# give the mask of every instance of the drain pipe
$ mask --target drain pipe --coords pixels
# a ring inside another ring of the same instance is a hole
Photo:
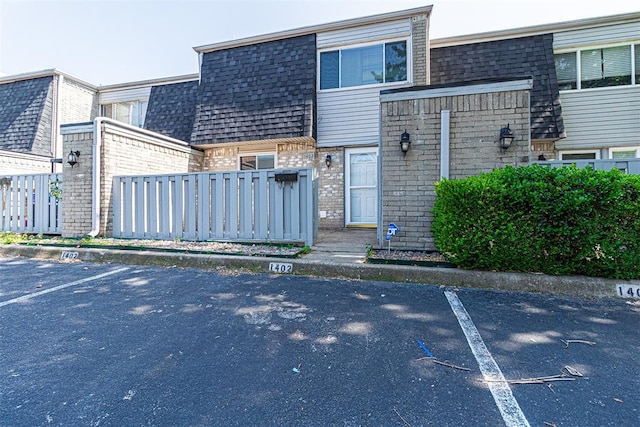
[[[102,127],[103,117],[97,117],[94,121],[93,144],[93,165],[92,188],[92,230],[87,234],[91,237],[94,237],[98,235],[100,231],[100,220],[101,198],[101,163]]]

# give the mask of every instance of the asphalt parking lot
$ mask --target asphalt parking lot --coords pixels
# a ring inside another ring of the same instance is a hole
[[[518,293],[280,275],[110,265],[75,262],[62,263],[0,257],[0,426],[55,425],[232,425],[441,426],[445,425],[620,426],[640,425],[640,327],[640,303],[630,300],[588,300]],[[507,384],[512,380],[559,376],[567,366],[583,375],[535,384]],[[450,366],[441,365],[426,357],[428,353]]]

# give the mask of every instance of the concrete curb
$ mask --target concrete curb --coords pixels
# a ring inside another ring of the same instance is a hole
[[[275,262],[292,264],[293,269],[292,274],[336,278],[398,282],[540,293],[588,298],[616,297],[616,285],[623,284],[639,285],[640,281],[615,280],[580,276],[552,276],[540,274],[508,273],[464,270],[452,268],[435,268],[394,265],[355,263],[337,263],[314,259],[294,259],[224,255],[213,255],[167,252],[121,250],[86,248],[67,248],[40,246],[2,245],[0,249],[0,256],[17,257],[27,257],[36,259],[58,261],[65,259],[99,263],[115,263],[133,265],[211,269],[221,268],[244,269],[253,272],[269,273],[269,264]]]

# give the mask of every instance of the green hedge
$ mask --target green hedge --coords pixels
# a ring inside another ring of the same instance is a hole
[[[462,268],[501,271],[540,272],[559,275],[583,275],[623,279],[640,278],[640,176],[623,174],[617,170],[607,172],[573,167],[551,168],[534,165],[520,168],[509,167],[459,180],[443,180],[437,184],[432,230],[437,248]]]

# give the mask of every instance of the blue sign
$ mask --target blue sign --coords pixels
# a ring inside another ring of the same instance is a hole
[[[399,230],[399,229],[394,223],[390,223],[388,227],[388,232],[387,234],[391,236],[395,236]]]

